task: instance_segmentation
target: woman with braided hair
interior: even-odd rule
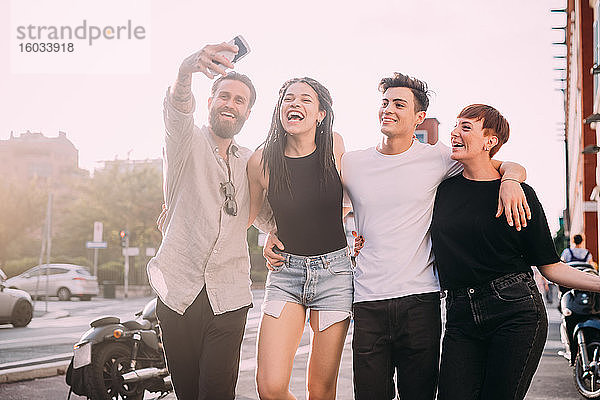
[[[296,78],[288,81],[281,87],[268,136],[263,147],[257,150],[247,163],[251,197],[251,221],[258,214],[266,197],[271,207],[277,228],[278,246],[284,262],[279,266],[267,264],[269,270],[257,348],[257,386],[260,399],[295,399],[288,389],[295,354],[305,326],[307,310],[310,310],[311,348],[307,378],[308,398],[334,399],[340,360],[351,314],[353,295],[353,271],[342,222],[342,186],[339,174],[340,158],[344,151],[342,136],[333,132],[332,97],[322,84],[311,78]]]

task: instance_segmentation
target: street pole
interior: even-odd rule
[[[48,196],[47,215],[47,228],[46,235],[47,233],[46,242],[46,272],[45,309],[45,313],[49,312],[48,311],[48,306],[49,284],[49,268],[51,252],[52,238],[52,203],[53,195],[51,191]]]
[[[47,215],[42,229],[41,242],[41,248],[38,262],[38,266],[41,266],[43,263],[44,255],[46,251],[46,243]],[[36,283],[33,300],[34,307],[37,300],[40,287],[40,281],[41,275],[39,272],[36,277]]]
[[[93,271],[93,275],[97,277],[98,257],[98,248],[95,248],[94,251]]]
[[[125,254],[124,275],[124,298],[128,298],[128,292],[129,270],[129,237],[127,234],[126,239]]]

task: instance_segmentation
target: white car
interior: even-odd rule
[[[0,324],[10,323],[15,327],[23,327],[28,325],[33,316],[33,306],[31,296],[26,292],[21,290],[5,288],[4,281],[7,277],[1,269],[0,271]]]
[[[93,297],[99,295],[99,289],[96,276],[92,276],[85,267],[71,264],[47,264],[39,265],[28,270],[19,275],[6,280],[5,285],[6,287],[24,290],[34,297],[40,298],[46,295],[46,287],[48,296],[56,296],[62,301],[66,301],[73,297],[79,297],[81,300],[88,301]]]

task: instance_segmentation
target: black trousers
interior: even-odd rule
[[[241,345],[244,333],[246,319],[249,306],[219,315],[214,315],[204,288],[189,308],[181,315],[172,310],[158,299],[157,306],[157,314],[161,329],[167,364],[178,400],[234,400],[238,375]]]
[[[396,372],[398,394],[402,400],[433,400],[435,396],[439,367],[440,338],[441,334],[440,292],[432,292],[385,300],[354,303],[353,363],[354,373],[354,388],[356,400],[376,399],[381,400],[394,398],[396,393],[393,378]]]
[[[515,400],[524,399],[542,354],[547,334],[548,323],[542,298],[530,273],[513,273],[494,280],[486,285],[449,292],[447,300],[447,319],[442,351],[438,400]]]

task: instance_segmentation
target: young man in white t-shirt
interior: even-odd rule
[[[440,303],[440,288],[433,266],[433,257],[429,230],[437,187],[445,179],[461,172],[461,166],[450,158],[451,149],[439,142],[435,145],[423,144],[415,139],[415,128],[424,120],[429,101],[426,83],[395,72],[393,77],[381,79],[379,88],[383,95],[379,115],[382,137],[379,145],[365,150],[347,152],[342,159],[342,179],[353,208],[358,233],[365,237],[365,243],[356,260],[354,300],[354,326],[353,349],[355,399],[392,399],[395,395],[393,377],[396,372],[398,393],[402,399],[434,399],[438,374],[441,328]],[[503,175],[497,217],[504,210],[509,224],[519,229],[527,224],[528,208],[519,182],[525,180],[525,170],[517,164],[496,162],[496,166]]]

